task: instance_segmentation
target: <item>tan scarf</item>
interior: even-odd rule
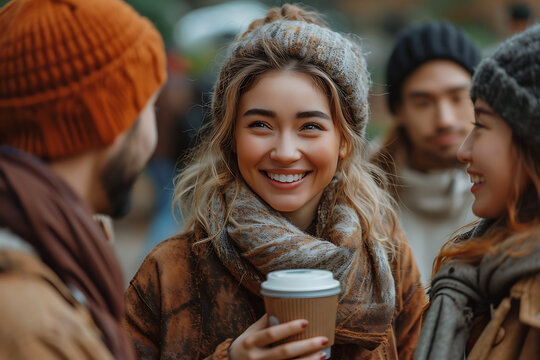
[[[235,185],[229,188],[222,199],[216,200],[213,213],[210,218],[212,234],[220,231],[223,219],[223,207],[227,208],[231,215],[231,219],[217,238],[213,240],[213,245],[221,261],[238,281],[252,292],[259,296],[260,285],[268,272],[281,269],[302,268],[313,268],[330,270],[340,282],[342,290],[338,307],[336,334],[336,338],[339,343],[355,343],[370,349],[385,341],[391,326],[394,312],[395,296],[394,282],[387,254],[381,243],[370,239],[357,246],[362,236],[362,231],[357,213],[350,207],[338,201],[332,208],[337,187],[337,181],[333,181],[326,189],[319,206],[315,236],[310,235],[294,226],[278,212],[274,210],[258,197],[245,184],[239,185],[239,195],[234,199]]]

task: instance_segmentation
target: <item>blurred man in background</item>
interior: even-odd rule
[[[474,220],[471,209],[473,198],[469,190],[470,182],[463,165],[457,160],[456,154],[460,145],[473,126],[474,118],[473,105],[469,97],[469,90],[474,69],[481,57],[479,51],[469,38],[455,26],[446,22],[431,22],[404,28],[398,35],[387,65],[386,80],[388,87],[388,106],[395,119],[395,126],[389,132],[380,150],[373,159],[390,174],[393,185],[392,189],[399,205],[398,214],[402,226],[411,246],[421,273],[423,283],[427,284],[430,279],[433,261],[441,247],[454,231]]]
[[[123,318],[123,277],[109,240],[107,229],[92,216],[99,213],[119,217],[128,212],[131,187],[153,152],[156,142],[154,106],[158,92],[166,78],[164,46],[160,35],[150,22],[120,0],[13,0],[0,9],[0,320],[0,357],[14,359],[130,359],[134,357],[130,340],[124,334],[120,325]]]
[[[528,4],[524,3],[513,3],[508,6],[508,30],[509,32],[508,37],[523,31],[529,27],[533,23],[534,19],[531,8]]]

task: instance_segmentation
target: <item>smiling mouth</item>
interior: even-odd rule
[[[304,178],[309,172],[305,172],[297,174],[286,174],[288,175],[282,174],[272,173],[265,171],[262,172],[269,178],[275,181],[282,183],[290,183],[298,181]]]
[[[485,179],[483,176],[474,175],[470,175],[470,179],[472,183],[476,185],[484,183]]]

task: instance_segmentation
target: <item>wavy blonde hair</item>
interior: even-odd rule
[[[335,177],[341,181],[336,199],[340,198],[354,208],[358,214],[363,231],[362,238],[356,245],[361,246],[367,237],[380,241],[392,257],[402,236],[394,209],[394,201],[387,191],[387,181],[384,172],[367,160],[367,143],[363,135],[356,125],[357,122],[343,92],[323,69],[300,58],[292,58],[273,42],[262,42],[256,52],[231,60],[221,69],[220,76],[216,84],[212,108],[212,121],[201,130],[201,140],[199,145],[190,152],[188,164],[175,179],[175,190],[174,203],[181,210],[186,232],[201,228],[205,235],[199,242],[213,240],[219,233],[210,233],[209,215],[216,197],[222,197],[225,189],[232,184],[242,182],[234,151],[234,133],[237,114],[237,105],[242,95],[250,89],[259,77],[270,71],[295,71],[310,76],[316,86],[322,90],[329,98],[333,120],[348,148],[348,155],[339,162]],[[254,21],[246,32],[240,38],[257,27],[279,19],[298,20],[325,26],[323,21],[313,12],[308,12],[296,6],[285,5],[280,8],[274,8],[269,11],[266,18]],[[226,208],[222,208],[224,216],[221,230],[229,220],[230,215]]]

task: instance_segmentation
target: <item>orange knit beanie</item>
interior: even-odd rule
[[[73,155],[108,144],[132,125],[150,98],[166,80],[165,52],[161,36],[150,22],[136,13],[133,8],[120,0],[13,0],[0,9],[0,144],[7,144],[47,159]]]

